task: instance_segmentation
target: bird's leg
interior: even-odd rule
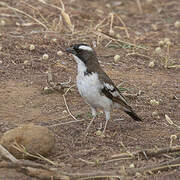
[[[107,124],[110,118],[110,111],[105,110],[105,115],[106,119],[105,126],[103,131],[103,135],[104,134],[106,130]]]
[[[92,115],[93,117],[90,122],[87,128],[86,129],[85,134],[84,132],[85,136],[87,136],[88,132],[89,129],[91,125],[96,117],[97,113],[96,114],[96,109],[92,107],[91,106]]]

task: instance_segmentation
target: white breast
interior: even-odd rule
[[[85,65],[78,57],[74,56],[75,59],[78,65],[77,85],[79,92],[84,99],[87,103],[94,107],[100,107],[106,109],[110,109],[113,103],[112,102],[110,99],[100,93],[103,86],[101,82],[99,81],[97,73],[92,73],[88,75],[84,75],[84,71],[85,73],[87,69]]]

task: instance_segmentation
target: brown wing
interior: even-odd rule
[[[103,72],[98,72],[99,78],[100,79],[102,84],[103,84],[103,86],[101,90],[104,95],[109,98],[114,102],[115,102],[119,104],[123,107],[128,110],[131,110],[132,109],[131,106],[129,106],[125,98],[120,92],[119,90],[112,81],[107,75],[106,73],[102,71]]]

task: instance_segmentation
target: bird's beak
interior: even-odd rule
[[[70,47],[66,49],[66,52],[73,54],[77,54],[76,53],[73,47]]]

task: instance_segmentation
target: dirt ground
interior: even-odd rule
[[[136,167],[151,165],[170,160],[175,155],[162,156],[157,158],[141,159],[126,159],[110,162],[113,154],[121,153],[148,148],[161,148],[170,146],[171,135],[176,135],[177,139],[173,140],[173,145],[180,145],[180,102],[180,72],[178,66],[180,62],[180,27],[174,25],[176,21],[180,21],[180,0],[164,0],[140,1],[140,8],[135,0],[110,1],[106,0],[97,1],[93,0],[69,0],[63,1],[66,15],[62,13],[60,9],[63,5],[60,0],[49,0],[45,1],[25,0],[2,0],[0,4],[0,137],[5,132],[21,124],[32,123],[49,127],[56,135],[56,146],[48,158],[54,162],[59,163],[63,170],[69,172],[80,172],[96,170],[117,170],[123,167],[128,167],[132,164]],[[47,72],[50,66],[56,83],[68,82],[71,77],[70,86],[75,84],[76,70],[76,63],[64,51],[70,44],[83,42],[93,45],[100,59],[101,65],[114,82],[121,87],[122,93],[135,95],[127,98],[130,103],[137,113],[143,119],[143,123],[135,122],[120,110],[114,110],[111,114],[111,119],[108,124],[105,138],[98,136],[96,132],[104,126],[105,118],[103,113],[99,112],[98,117],[93,124],[85,141],[83,141],[82,135],[91,118],[90,110],[79,94],[76,87],[72,87],[65,96],[68,107],[71,112],[77,119],[85,121],[66,123],[74,120],[68,113],[63,97],[63,92],[44,93],[44,87],[48,87],[47,80]],[[143,174],[139,177],[129,177],[133,179],[180,179],[180,169],[176,168],[152,174]],[[0,168],[1,179],[35,179],[12,169]],[[149,102],[154,99],[160,103],[154,106]],[[120,55],[120,60],[114,61],[114,55]],[[149,67],[149,62],[154,62],[155,67]],[[49,55],[48,59],[43,58],[44,53]],[[62,51],[64,55],[58,55],[57,51]],[[36,46],[34,50],[29,50],[32,45]],[[171,119],[171,123],[167,121],[166,115]],[[162,44],[165,37],[168,43]],[[160,46],[161,42],[161,52],[156,48]],[[71,23],[67,20],[69,15]]]

